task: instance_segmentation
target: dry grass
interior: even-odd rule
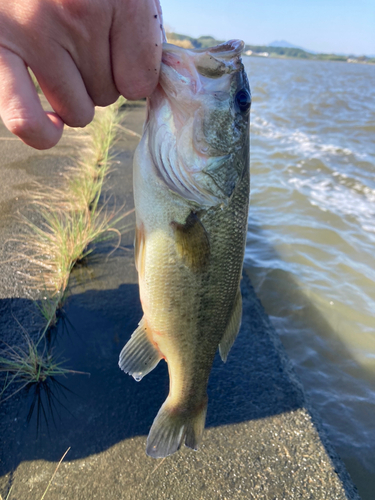
[[[38,94],[43,94],[42,90],[34,74],[31,70],[30,67],[28,70],[33,83]]]
[[[191,41],[186,39],[184,40],[174,39],[172,34],[171,38],[167,33],[168,43],[187,49],[193,49],[194,47],[191,42]]]
[[[26,230],[17,259],[26,260],[28,264],[28,275],[23,274],[32,287],[44,291],[43,296],[56,303],[55,298],[60,297],[56,304],[59,308],[68,285],[70,274],[75,264],[92,252],[92,244],[104,238],[116,235],[120,239],[120,232],[115,227],[128,213],[120,215],[115,211],[108,211],[106,204],[100,207],[99,202],[105,178],[111,166],[110,148],[114,145],[119,119],[119,108],[125,102],[122,98],[114,104],[104,109],[99,109],[95,120],[88,128],[88,146],[76,165],[67,170],[64,175],[64,187],[47,189],[36,184],[34,191],[29,194],[32,203],[39,215],[41,222],[36,224],[24,216],[23,221]],[[48,310],[52,301],[47,299]],[[50,317],[54,316],[47,312],[44,316]]]
[[[25,225],[29,228],[27,241],[23,245],[18,257],[28,261],[28,282],[37,289],[47,291],[50,298],[62,297],[68,285],[70,274],[75,264],[89,255],[93,249],[92,244],[112,234],[116,234],[120,238],[120,232],[113,226],[127,214],[119,216],[114,212],[106,212],[105,207],[99,208],[95,199],[94,207],[90,209],[66,211],[56,207],[52,211],[47,203],[38,203],[39,209],[39,214],[43,221],[41,225],[37,225],[25,218]]]
[[[58,463],[52,476],[40,500],[44,500],[45,497],[49,489],[58,470],[65,457],[70,450],[71,448],[70,446],[65,452],[64,454]],[[5,500],[9,500],[11,492],[13,488],[13,484],[10,488],[6,497]],[[3,498],[0,493],[0,500],[3,500]]]
[[[41,499],[42,500],[44,499],[47,492],[52,483],[53,480],[60,466],[70,449],[70,447],[69,447],[64,454],[57,465],[55,470],[47,486],[46,490],[45,490]]]
[[[94,153],[94,160],[95,164],[102,166],[109,162],[110,158],[109,155],[110,149],[115,140],[117,126],[120,120],[119,110],[127,101],[121,96],[114,104],[105,108],[98,109],[96,118],[89,127],[89,131],[92,142],[92,149]]]

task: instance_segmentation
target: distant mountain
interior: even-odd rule
[[[314,54],[315,52],[308,50],[305,49],[299,46],[294,45],[287,41],[283,40],[278,40],[280,41],[274,41],[269,44],[269,46],[274,47],[275,47],[294,48],[303,50],[310,53]]]

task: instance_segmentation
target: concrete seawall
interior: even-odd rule
[[[62,325],[56,335],[56,352],[62,352],[69,368],[91,373],[90,377],[75,375],[63,382],[72,393],[66,393],[56,405],[55,424],[47,411],[48,426],[42,421],[38,428],[36,412],[27,425],[26,418],[33,395],[20,393],[0,405],[0,493],[5,499],[11,485],[9,500],[40,500],[62,454],[71,447],[55,478],[46,498],[63,500],[124,499],[225,499],[288,500],[297,499],[358,500],[359,496],[343,465],[324,435],[317,419],[313,417],[299,383],[277,335],[255,294],[245,270],[242,285],[244,315],[240,333],[225,365],[216,356],[209,384],[209,403],[206,429],[201,449],[197,453],[185,448],[164,460],[155,461],[145,455],[146,434],[168,390],[168,373],[163,362],[139,384],[117,369],[118,354],[141,318],[136,273],[133,262],[133,230],[124,233],[120,248],[108,258],[109,243],[101,244],[86,266],[74,271],[70,295],[65,307],[67,334]],[[27,203],[23,194],[24,187],[32,188],[32,180],[50,184],[71,162],[71,158],[84,143],[80,132],[68,130],[59,146],[48,152],[37,152],[14,140],[4,128],[0,128],[0,243],[3,250],[0,260],[8,260],[16,250],[11,238],[22,230],[21,222],[12,216],[19,210],[23,213]],[[19,342],[22,327],[33,336],[39,327],[32,297],[17,273],[20,263],[1,264],[0,289],[0,324],[1,338],[12,344]],[[128,130],[117,144],[114,168],[107,182],[108,206],[132,208],[132,158],[143,123],[144,107],[141,102],[126,108],[123,125]]]

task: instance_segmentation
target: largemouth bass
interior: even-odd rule
[[[156,416],[147,439],[147,455],[157,458],[167,456],[178,450],[183,442],[189,447],[197,449],[203,433],[207,408],[207,384],[217,347],[224,362],[240,328],[242,309],[240,285],[246,236],[249,195],[249,115],[251,100],[249,85],[240,56],[244,45],[242,41],[232,40],[216,47],[200,50],[185,49],[164,43],[159,85],[149,99],[144,133],[134,157],[134,189],[136,216],[135,260],[139,276],[140,296],[144,315],[137,328],[121,352],[119,366],[138,381],[153,369],[163,357],[168,364],[170,387],[169,395]]]

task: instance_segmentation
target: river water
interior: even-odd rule
[[[244,61],[249,77],[253,98],[251,117],[251,198],[248,240],[245,259],[256,291],[277,330],[302,381],[308,397],[322,419],[327,433],[345,463],[363,498],[373,499],[375,488],[375,169],[375,66],[326,62],[271,59],[246,57]]]

